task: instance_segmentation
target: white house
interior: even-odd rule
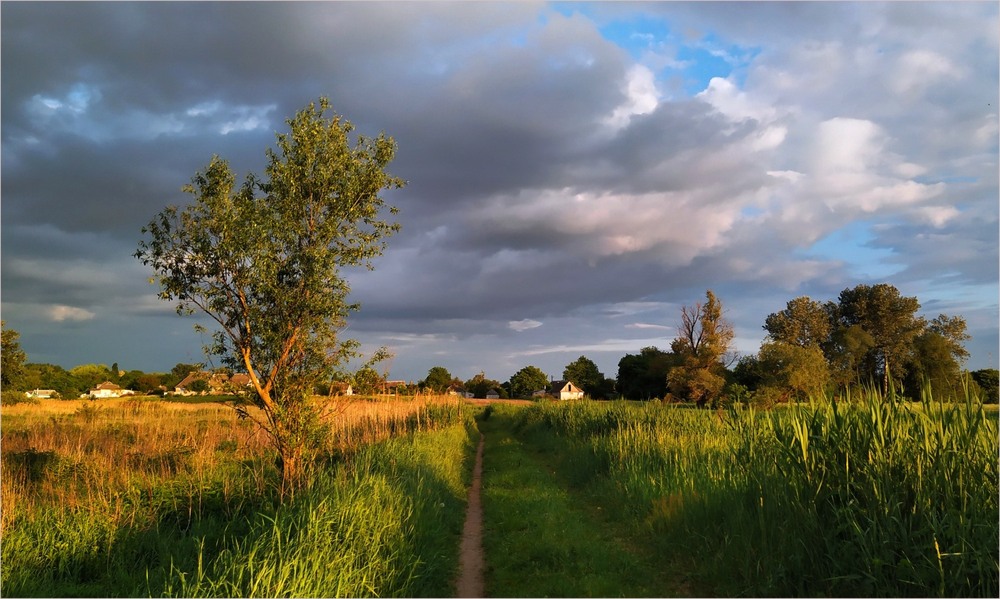
[[[492,389],[485,395],[486,399],[499,399],[500,396],[498,391],[494,389]]]
[[[89,391],[89,396],[94,399],[103,398],[117,398],[126,395],[130,395],[134,393],[129,390],[124,390],[119,386],[109,381],[105,381]]]
[[[55,397],[59,395],[56,390],[48,389],[37,389],[30,391],[26,392],[26,395],[31,398],[42,399],[49,399]]]
[[[585,392],[570,381],[560,380],[562,381],[553,381],[550,385],[549,392],[552,396],[562,400],[582,399]]]

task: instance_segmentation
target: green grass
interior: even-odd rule
[[[658,404],[592,403],[537,405],[518,413],[514,425],[521,439],[554,438],[562,447],[559,471],[577,495],[594,497],[630,525],[632,538],[662,556],[662,565],[692,577],[699,593],[723,595],[954,596],[996,595],[998,581],[997,413],[983,411],[980,404],[903,403],[868,392],[843,405],[826,401],[763,413],[741,410],[724,413],[676,409]]]
[[[550,443],[542,439],[524,440],[513,432],[513,411],[509,408],[492,409],[489,418],[481,420],[480,427],[485,434],[483,498],[484,520],[484,546],[487,562],[486,595],[520,597],[549,596],[607,597],[620,596],[660,596],[685,593],[679,589],[684,577],[671,575],[668,583],[655,558],[646,548],[633,544],[626,530],[604,515],[604,508],[570,487],[560,473],[566,455],[558,442]]]
[[[138,452],[128,449],[114,460],[100,461],[97,454],[120,452],[121,444],[140,440],[117,412],[99,413],[88,421],[76,414],[9,432],[4,421],[4,527],[0,545],[0,589],[5,596],[444,596],[452,594],[472,456],[478,436],[471,413],[451,408],[431,408],[421,412],[419,425],[404,418],[389,439],[330,454],[333,461],[320,468],[312,485],[287,502],[278,502],[276,473],[269,453],[247,453],[238,428],[220,427],[200,412],[191,412],[192,432],[213,441],[206,448],[170,453],[187,442],[183,429],[162,431],[163,442]],[[53,449],[8,451],[7,434],[14,434],[22,444],[48,442]],[[65,446],[66,441],[90,448],[75,455]],[[237,433],[231,442],[223,432]],[[387,422],[379,430],[390,433]]]

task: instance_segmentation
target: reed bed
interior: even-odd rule
[[[464,502],[463,473],[472,450],[472,415],[452,397],[397,401],[337,400],[332,405],[328,440],[314,486],[284,505],[279,500],[275,455],[264,436],[250,421],[238,419],[231,408],[218,404],[188,404],[140,399],[99,401],[48,401],[4,407],[0,414],[2,499],[0,591],[12,595],[227,595],[231,596],[445,594],[442,559],[449,551],[438,547],[424,570],[439,575],[432,583],[423,577],[386,570],[339,567],[335,586],[327,576],[310,587],[297,577],[314,575],[292,559],[320,560],[316,564],[336,563],[327,543],[311,555],[288,540],[323,533],[338,539],[336,558],[363,565],[374,554],[387,563],[409,563],[430,530],[440,532],[440,519],[427,506]],[[264,573],[256,564],[265,553],[293,570]],[[371,527],[388,530],[395,526],[395,533],[371,537]],[[367,522],[366,528],[342,530],[345,522]],[[223,565],[243,563],[253,574]],[[435,464],[439,453],[452,459],[445,465]],[[461,530],[461,509],[451,524]],[[402,551],[396,562],[382,556]],[[396,518],[418,515],[397,525]],[[367,504],[373,513],[360,514]],[[433,492],[416,499],[429,487]]]
[[[704,584],[724,595],[923,596],[996,596],[998,591],[998,514],[998,429],[996,412],[986,412],[974,396],[963,403],[903,402],[871,390],[837,401],[824,397],[805,405],[765,412],[743,409],[713,412],[650,404],[590,403],[540,405],[519,415],[518,425],[526,435],[560,435],[574,458],[566,461],[569,476],[635,524],[637,531],[675,564],[684,562]]]

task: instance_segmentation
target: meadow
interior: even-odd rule
[[[483,495],[487,595],[498,596],[997,596],[998,586],[998,415],[971,397],[961,403],[905,402],[867,390],[852,397],[829,398],[767,411],[739,408],[716,411],[650,402],[553,402],[473,406],[447,397],[340,402],[310,487],[281,502],[274,455],[259,432],[224,405],[144,400],[50,401],[2,407],[1,593],[10,596],[452,596],[473,457],[480,430],[486,437]]]
[[[464,512],[469,457],[478,438],[471,412],[451,399],[403,401],[354,401],[340,405],[312,484],[289,501],[280,502],[274,456],[259,431],[224,405],[141,400],[53,401],[4,407],[2,417],[2,594],[9,596],[441,596],[450,594]]]
[[[525,410],[494,409],[488,418],[528,449],[511,469],[535,461],[552,474],[581,519],[593,516],[574,539],[603,528],[606,537],[628,539],[619,551],[633,564],[646,566],[647,595],[661,596],[681,594],[732,596],[998,596],[998,433],[996,409],[987,411],[972,397],[966,403],[904,402],[870,391],[835,402],[829,399],[763,412],[746,409],[711,411],[659,404],[605,403],[542,404]],[[589,553],[566,538],[552,538],[544,526],[524,531],[525,538],[549,546],[550,572],[538,573],[542,580],[565,575],[570,582],[582,576],[572,570],[575,557]],[[507,529],[501,538],[486,536],[487,553],[498,581],[524,565],[497,548],[517,544],[518,530]],[[488,478],[484,484],[486,520],[504,521],[503,484],[495,493]],[[623,574],[607,556],[594,562],[609,564],[605,576],[636,589],[635,569]],[[558,521],[560,514],[534,514],[537,522]],[[662,571],[674,573],[656,587],[647,588]]]

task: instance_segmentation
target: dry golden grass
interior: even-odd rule
[[[222,478],[224,486],[257,486],[263,491],[272,454],[267,437],[251,420],[238,418],[232,407],[217,403],[192,404],[141,398],[124,398],[103,400],[48,400],[2,407],[0,414],[0,501],[0,535],[17,517],[51,505],[110,513],[121,509],[120,495],[130,489],[152,489],[166,482],[190,487],[195,494],[205,479]],[[366,398],[357,397],[315,398],[326,403],[330,432],[328,449],[341,455],[363,445],[379,441],[404,431],[428,427],[428,410],[460,406],[458,398],[446,396],[422,396],[415,398]],[[224,469],[238,474],[220,475]]]

